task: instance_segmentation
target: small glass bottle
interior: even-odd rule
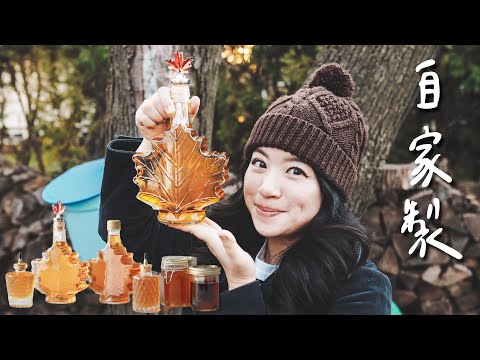
[[[15,272],[8,272],[6,275],[6,281],[9,305],[15,308],[27,308],[32,307],[33,301],[34,281],[35,277],[33,273],[25,271],[28,267],[27,263],[23,262],[21,253],[19,253],[18,262],[13,265]]]
[[[130,295],[133,291],[132,277],[140,274],[140,264],[133,260],[133,253],[127,252],[127,250],[123,245],[120,235],[121,229],[121,222],[118,220],[108,220],[107,224],[108,238],[106,246],[98,252],[97,258],[89,260],[88,264],[88,273],[91,279],[89,286],[96,294],[100,295],[99,299],[100,303],[107,304],[126,304],[130,302]]]
[[[220,267],[213,265],[199,265],[190,267],[188,271],[190,278],[191,306],[193,311],[216,311],[219,307],[219,276],[221,271]]]
[[[153,313],[161,311],[160,306],[160,275],[156,272],[152,272],[152,265],[147,262],[147,255],[145,252],[144,257],[144,263],[140,267],[140,274],[133,277],[133,311],[143,313]]]
[[[190,288],[188,270],[188,259],[184,256],[163,256],[161,264],[161,270],[163,281],[163,283],[165,306],[170,307],[190,307]]]

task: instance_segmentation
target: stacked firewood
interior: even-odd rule
[[[17,260],[18,253],[22,252],[23,258],[29,265],[27,271],[31,270],[31,259],[42,257],[42,252],[48,249],[52,242],[52,234],[53,214],[51,208],[41,200],[41,194],[44,187],[52,179],[38,173],[34,170],[25,166],[14,166],[5,161],[0,159],[0,274],[2,278],[0,282],[0,314],[101,314],[108,310],[106,306],[98,303],[98,296],[88,289],[77,294],[77,302],[70,305],[52,305],[45,302],[45,296],[34,290],[34,304],[32,308],[26,309],[16,309],[9,307],[4,275],[13,269],[13,265]]]
[[[368,209],[362,220],[369,230],[373,242],[370,257],[391,280],[393,291],[393,298],[404,314],[480,314],[480,204],[478,200],[480,196],[480,184],[471,182],[460,183],[454,186],[434,177],[429,186],[424,189],[419,183],[413,188],[409,186],[411,164],[384,166],[377,191],[378,201]],[[411,255],[409,251],[419,237],[413,236],[420,228],[419,224],[414,225],[412,234],[406,231],[402,234],[401,229],[405,217],[404,208],[406,198],[417,203],[418,214],[415,218],[424,220],[429,232],[424,238],[426,238],[438,228],[444,229],[435,239],[460,252],[464,258],[458,260],[431,245],[427,244],[425,258],[419,256],[420,244]],[[436,196],[440,202],[440,216],[436,220],[433,212],[430,221],[427,217],[427,209]]]

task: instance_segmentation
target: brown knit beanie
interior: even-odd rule
[[[251,155],[255,149],[262,146],[278,148],[290,152],[309,165],[319,174],[331,182],[339,191],[345,200],[349,198],[355,186],[357,178],[357,169],[367,143],[367,127],[364,122],[362,113],[351,97],[355,85],[349,73],[338,64],[332,63],[321,66],[314,74],[308,84],[298,90],[295,94],[283,96],[274,101],[257,121],[246,144],[244,151],[246,158],[250,159]]]

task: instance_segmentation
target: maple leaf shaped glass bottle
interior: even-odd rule
[[[188,108],[190,99],[189,82],[185,75],[191,66],[193,58],[183,59],[183,54],[177,50],[174,55],[174,61],[167,60],[169,67],[176,75],[172,80],[171,94],[176,110],[175,115],[171,122],[171,128],[165,132],[163,138],[151,139],[152,153],[148,154],[138,153],[133,156],[136,167],[137,174],[133,180],[139,187],[138,199],[158,210],[158,221],[165,223],[187,224],[199,222],[205,218],[205,208],[210,205],[219,201],[225,196],[221,187],[228,179],[228,155],[223,152],[207,152],[207,138],[198,136],[191,126]]]
[[[100,296],[99,301],[105,304],[125,304],[130,302],[130,295],[133,290],[132,277],[140,273],[140,264],[133,260],[133,254],[128,251],[123,245],[120,237],[121,223],[119,220],[108,220],[107,225],[108,237],[107,244],[103,249],[99,251],[96,259],[89,260],[88,264],[88,272],[91,281],[89,285],[92,290]]]
[[[6,281],[9,305],[15,308],[30,308],[33,304],[34,278],[34,273],[25,271],[29,265],[23,262],[21,253],[19,253],[18,262],[13,265],[15,272],[8,272],[6,275]]]
[[[88,275],[87,276],[88,263],[79,261],[79,254],[72,251],[66,240],[66,230],[63,215],[65,208],[59,200],[56,205],[52,205],[55,216],[53,226],[53,243],[51,247],[42,253],[42,259],[36,259],[32,261],[32,270],[35,275],[35,287],[42,293],[46,295],[46,302],[54,304],[67,304],[76,302],[76,294],[88,287],[87,281]]]

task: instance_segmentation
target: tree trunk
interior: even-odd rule
[[[331,62],[337,62],[349,70],[356,84],[356,90],[353,95],[363,113],[365,121],[369,128],[368,133],[369,139],[364,156],[359,167],[357,184],[354,192],[349,202],[349,206],[355,215],[361,218],[369,204],[373,202],[375,197],[373,184],[378,180],[380,166],[385,162],[393,142],[408,113],[418,102],[418,84],[421,76],[414,71],[418,64],[428,59],[437,57],[440,46],[410,45],[363,45],[351,46],[327,45],[319,54],[315,62],[313,69],[323,64]]]
[[[107,84],[106,97],[107,108],[106,112],[104,128],[105,132],[105,142],[108,143],[119,135],[137,136],[137,132],[134,119],[136,110],[143,100],[142,73],[141,61],[142,55],[140,51],[141,47],[134,45],[116,45],[109,48],[109,75]]]
[[[6,137],[6,128],[4,123],[5,111],[5,105],[6,101],[4,96],[2,95],[3,91],[3,85],[0,78],[0,151],[3,151],[4,141]],[[1,71],[0,74],[1,76]]]
[[[107,143],[119,135],[138,136],[134,120],[136,110],[141,104],[144,99],[150,97],[161,86],[170,86],[170,80],[169,71],[165,61],[172,58],[176,48],[184,52],[184,57],[194,56],[193,68],[190,72],[191,88],[191,94],[199,96],[202,103],[198,114],[193,124],[194,129],[201,135],[207,136],[210,145],[213,138],[213,116],[218,80],[218,72],[221,61],[221,45],[141,45],[137,46],[129,45],[122,46],[111,46],[110,50],[109,67],[110,74],[107,87],[107,107],[105,121],[105,142]]]
[[[31,139],[31,147],[35,155],[35,157],[37,161],[39,170],[42,175],[45,175],[45,167],[43,159],[43,153],[42,148],[41,141],[38,136],[34,134]]]

